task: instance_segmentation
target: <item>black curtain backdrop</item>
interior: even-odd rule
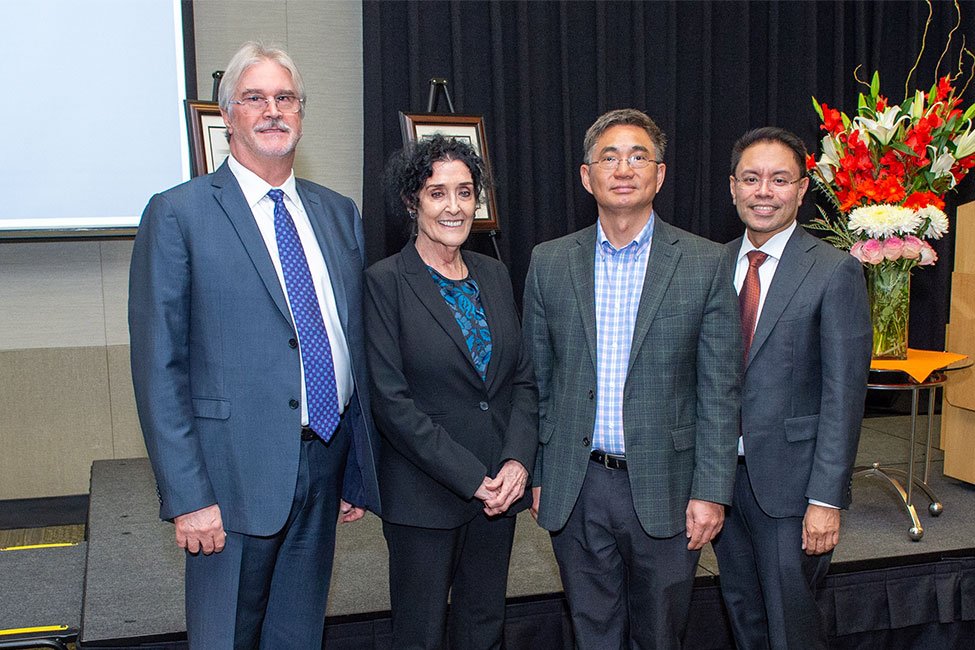
[[[396,252],[406,240],[406,225],[386,213],[380,179],[385,160],[402,145],[397,112],[425,112],[431,77],[446,77],[456,112],[484,115],[501,223],[500,249],[519,297],[533,246],[594,223],[596,205],[579,181],[583,133],[599,114],[614,108],[633,107],[646,111],[668,135],[666,182],[654,208],[667,221],[718,242],[728,242],[743,231],[729,196],[729,152],[735,140],[749,128],[775,124],[797,132],[818,156],[820,135],[810,96],[853,115],[859,88],[853,70],[862,64],[861,79],[880,71],[883,93],[896,103],[905,97],[905,80],[919,51],[928,7],[922,2],[582,2],[368,1],[363,3],[365,133],[363,207],[369,262]],[[941,259],[935,267],[915,271],[912,290],[911,347],[943,350],[954,242],[951,235],[934,245]],[[909,90],[928,89],[936,79],[935,67],[957,18],[952,3],[936,1],[927,46]],[[975,0],[961,1],[962,21],[938,73],[956,69],[962,36],[975,48]],[[975,183],[969,176],[947,201],[954,228],[954,206],[975,199]],[[802,223],[815,216],[814,202],[827,203],[813,190],[799,214]],[[489,254],[494,251],[485,234],[473,234],[468,247]],[[975,101],[975,87],[968,87],[964,103]]]

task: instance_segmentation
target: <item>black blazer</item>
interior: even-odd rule
[[[505,460],[516,459],[531,472],[537,447],[537,395],[532,369],[523,345],[520,325],[507,270],[501,262],[473,252],[461,252],[470,274],[478,285],[493,344],[486,380],[482,380],[473,363],[459,326],[411,240],[401,252],[377,263],[366,271],[365,322],[374,416],[381,435],[379,480],[384,519],[393,523],[434,528],[456,528],[482,513],[483,504],[472,496],[485,476],[494,476]],[[530,489],[508,512],[513,515],[530,503]]]

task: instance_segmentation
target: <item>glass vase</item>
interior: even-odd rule
[[[874,265],[867,265],[866,272],[873,334],[872,359],[907,359],[909,309],[910,305],[910,272],[889,261]]]

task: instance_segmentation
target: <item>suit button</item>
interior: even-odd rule
[[[591,446],[591,440],[587,437],[586,437],[582,440],[582,444],[587,447]]]
[[[479,404],[479,406],[480,410],[485,411],[489,410],[489,406],[487,402],[483,401],[482,400]]]
[[[593,400],[594,398],[594,392],[591,388],[588,393],[588,398],[589,400]]]
[[[298,344],[297,340],[295,338],[291,338],[288,342],[289,347],[293,349],[297,348]]]
[[[290,400],[289,401],[289,405],[291,409],[298,409],[299,405],[300,405],[298,400],[296,399],[292,399]]]

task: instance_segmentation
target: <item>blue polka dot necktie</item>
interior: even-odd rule
[[[335,375],[331,347],[305,254],[292,218],[283,201],[284,193],[279,189],[271,189],[267,194],[274,202],[274,221],[276,240],[288,297],[298,336],[301,357],[304,373],[309,427],[326,442],[331,438],[339,422],[339,415]]]

